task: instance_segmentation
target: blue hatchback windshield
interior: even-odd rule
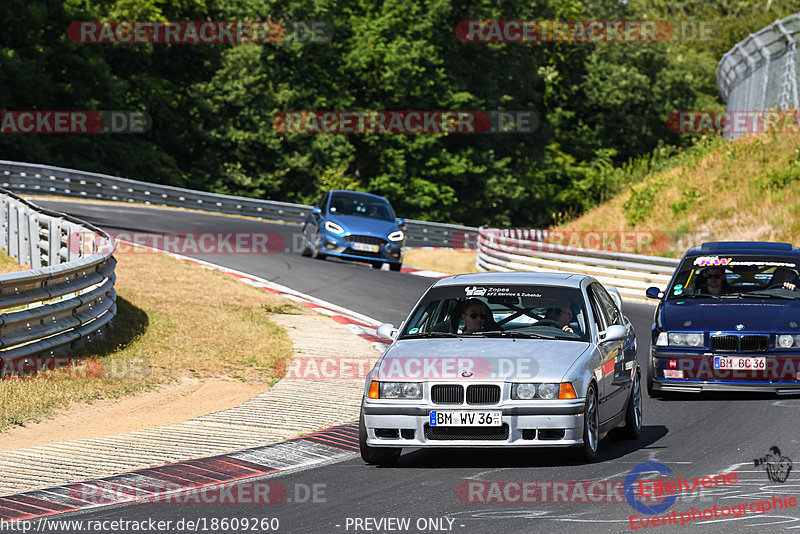
[[[376,219],[388,221],[395,221],[395,215],[388,201],[382,199],[355,193],[334,193],[331,197],[329,210],[331,214],[345,215]]]
[[[800,298],[800,267],[798,259],[792,257],[770,256],[737,256],[707,256],[686,258],[680,266],[677,275],[667,293],[667,299],[682,299],[699,297],[736,298],[756,297],[785,299]]]

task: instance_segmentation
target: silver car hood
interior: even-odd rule
[[[498,338],[437,338],[400,340],[395,342],[378,361],[368,377],[377,380],[492,380],[496,381],[529,380],[548,382],[560,382],[570,368],[586,352],[590,345],[586,342],[558,340]]]

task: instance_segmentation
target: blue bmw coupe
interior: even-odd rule
[[[380,196],[361,192],[334,190],[326,193],[315,206],[303,225],[302,230],[304,241],[302,255],[322,259],[329,255],[349,260],[368,262],[375,268],[379,268],[386,262],[392,271],[399,271],[402,264],[402,249],[405,239],[405,234],[402,229],[405,223],[403,219],[396,218],[394,210],[388,200]]]
[[[646,364],[648,393],[653,397],[668,392],[699,392],[712,390],[757,391],[784,394],[800,394],[800,248],[784,243],[752,242],[710,242],[693,248],[685,253],[666,290],[653,287],[647,290],[647,297],[659,299],[652,331],[652,350]]]

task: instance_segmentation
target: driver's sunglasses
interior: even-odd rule
[[[479,317],[486,319],[487,316],[486,313],[480,313],[474,312],[469,315],[471,319],[475,319]]]

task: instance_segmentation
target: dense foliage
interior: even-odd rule
[[[0,158],[65,166],[172,185],[295,202],[314,202],[324,188],[355,188],[388,196],[402,216],[462,224],[544,225],[576,215],[625,185],[620,165],[645,171],[692,140],[669,132],[664,122],[672,110],[722,109],[716,87],[716,63],[738,40],[792,11],[790,1],[633,0],[614,2],[563,0],[505,1],[417,0],[318,0],[312,3],[289,0],[3,0],[0,45],[0,106],[5,110],[145,110],[154,121],[146,134],[44,135],[0,135]],[[534,134],[478,135],[281,134],[273,129],[273,114],[286,110],[534,110],[542,122]],[[329,43],[219,44],[75,44],[65,30],[75,20],[327,20],[335,34]],[[602,43],[476,44],[459,41],[453,29],[464,19],[696,19],[716,23],[713,41],[688,40],[638,44]]]

